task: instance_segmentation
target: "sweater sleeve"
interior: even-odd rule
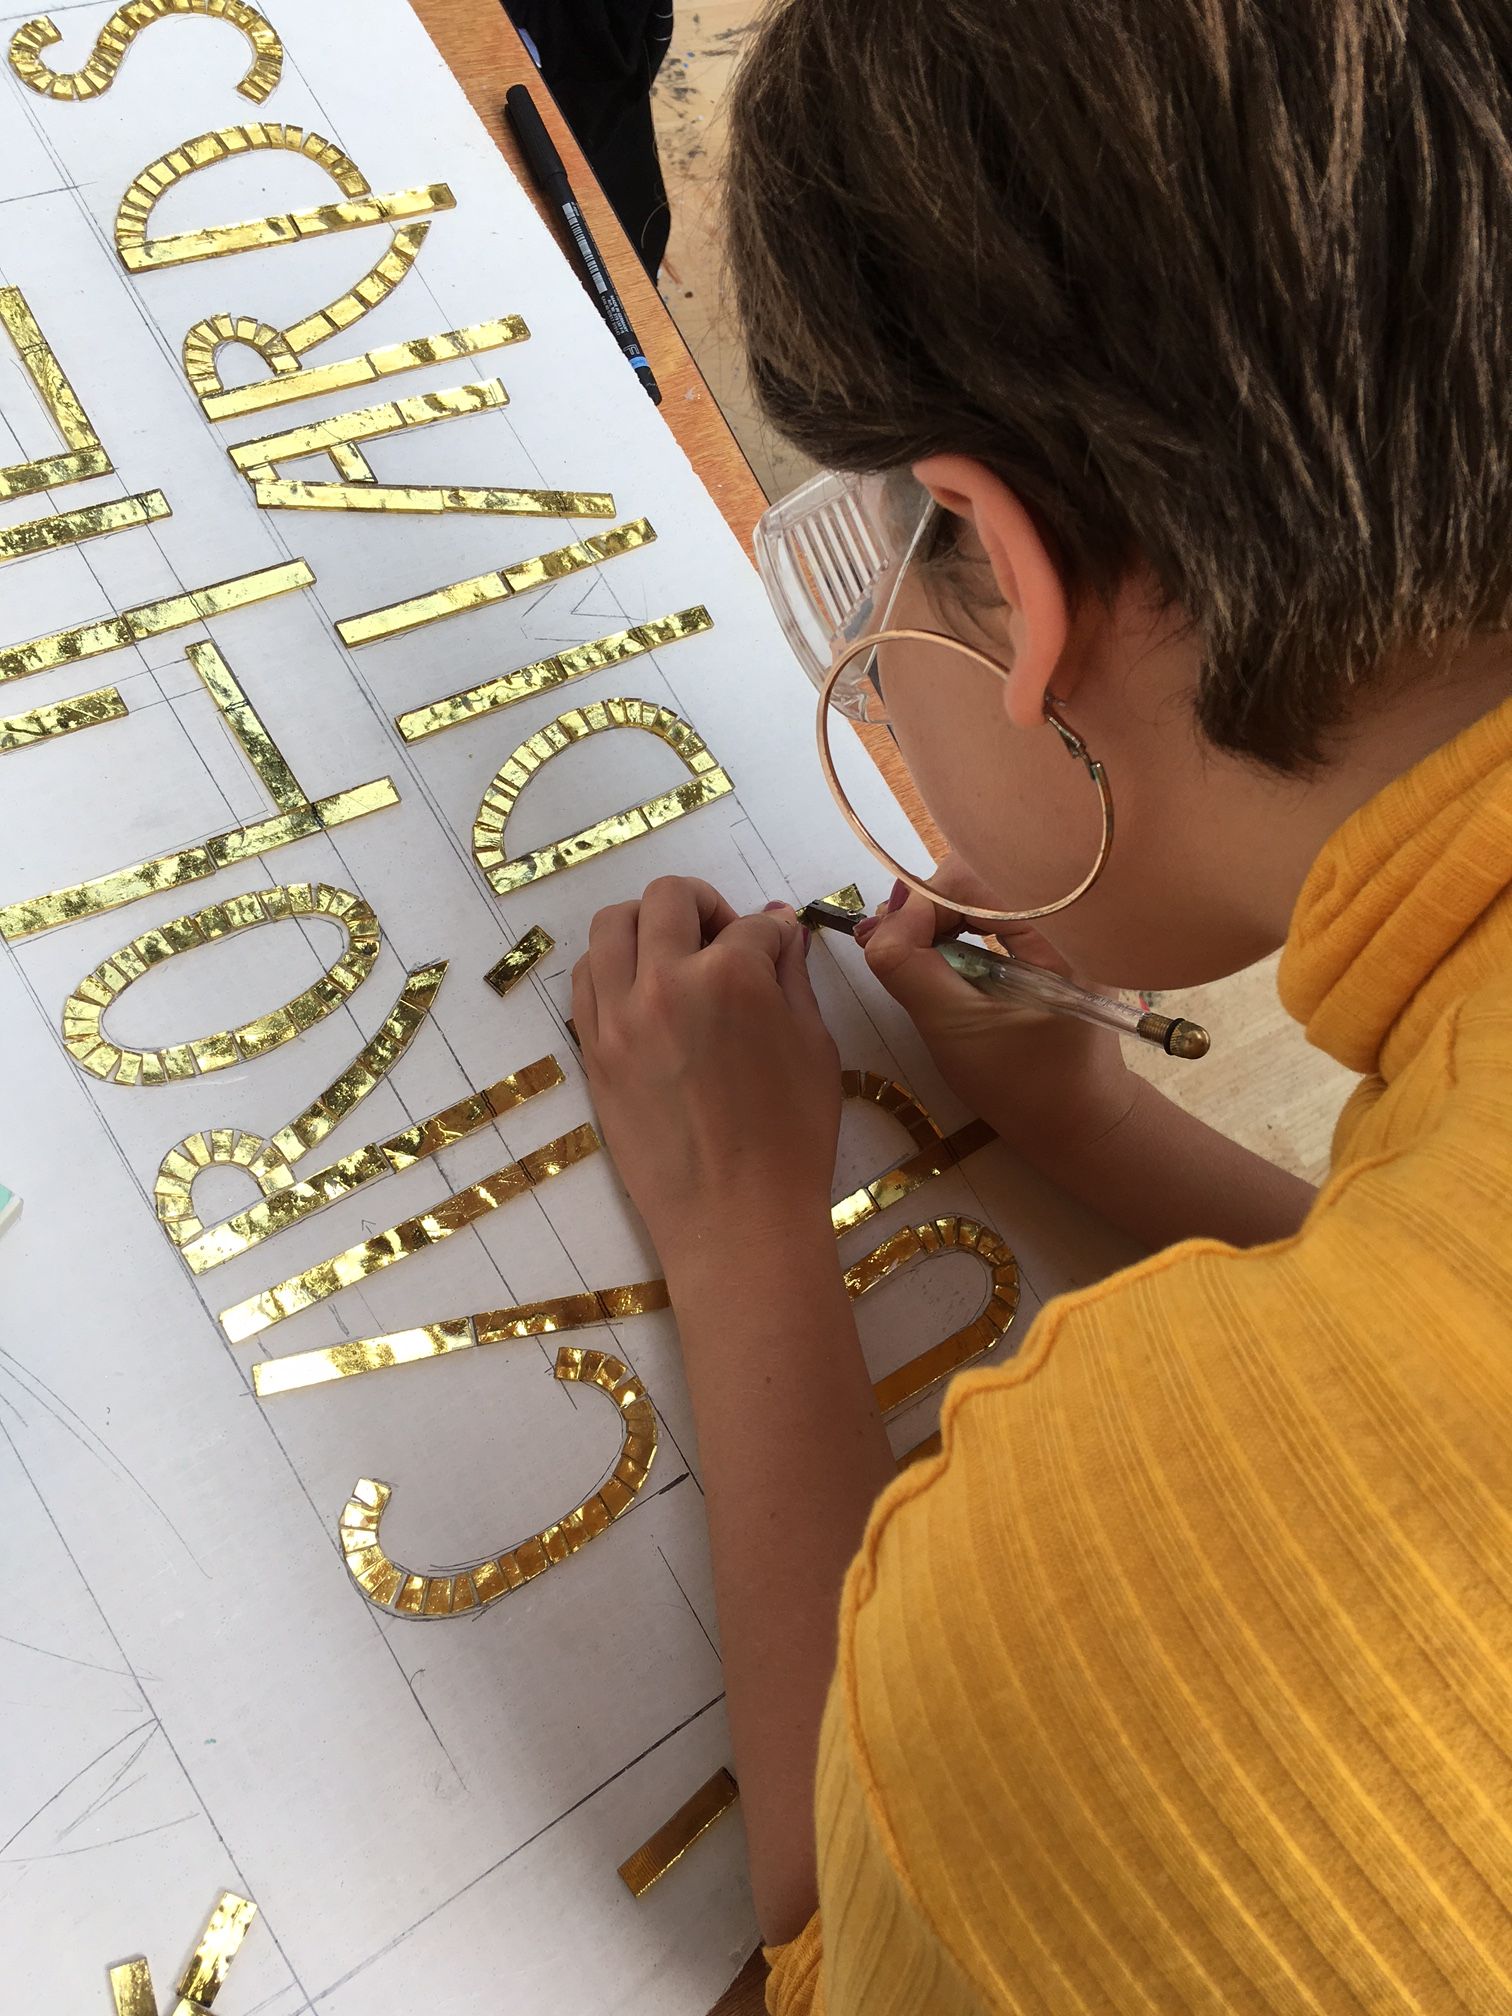
[[[1103,2016],[1117,2010],[1224,2009],[1231,2016],[1512,2008],[1512,1923],[1493,1895],[1512,1869],[1512,1610],[1482,1602],[1505,1528],[1507,1269],[1488,1230],[1474,1272],[1456,1228],[1482,1207],[1457,1144],[1417,1168],[1387,1157],[1335,1178],[1299,1239],[1242,1253],[1205,1243],[1173,1249],[1041,1313],[1013,1362],[957,1379],[943,1409],[943,1453],[910,1469],[883,1493],[847,1580],[816,1790],[823,1985],[812,1991],[819,1929],[781,1954],[773,2008],[845,2016]]]
[[[817,1911],[807,1925],[795,1938],[780,1946],[765,1948],[765,1955],[770,1971],[766,1992],[766,2004],[771,2016],[822,2016],[823,2006],[821,1972],[822,1950],[821,1920]]]
[[[772,2016],[823,2016],[843,2010],[846,2016],[920,2016],[980,2016],[980,2004],[965,1988],[927,1914],[923,1911],[884,1822],[867,1794],[863,1733],[853,1720],[844,1658],[829,1696],[821,1737],[816,1783],[816,1819],[820,1849],[820,1910],[795,1939],[766,1953],[771,1969],[766,2002]]]

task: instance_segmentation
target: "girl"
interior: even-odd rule
[[[754,381],[774,423],[827,466],[878,474],[851,497],[884,554],[863,629],[806,647],[832,708],[884,716],[952,852],[932,900],[900,884],[864,949],[961,1096],[1040,1170],[1143,1238],[1149,1259],[1044,1311],[1009,1361],[954,1382],[939,1453],[895,1478],[837,1267],[828,1209],[841,1089],[791,910],[738,918],[711,887],[672,879],[595,919],[574,1006],[605,1135],[667,1268],[698,1418],[738,1772],[776,2012],[1388,2012],[1512,2009],[1512,151],[1512,13],[1485,0],[783,0],[757,34],[734,99],[729,238]],[[1103,1033],[985,1001],[931,949],[967,909],[1003,915],[1016,952],[1112,983],[1178,987],[1232,971],[1284,942],[1281,993],[1312,1039],[1365,1077],[1338,1127],[1332,1178],[1317,1195],[1166,1105]]]

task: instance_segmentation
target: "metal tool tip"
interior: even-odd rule
[[[1167,1037],[1165,1046],[1169,1054],[1186,1059],[1200,1059],[1209,1053],[1211,1039],[1208,1031],[1203,1027],[1185,1019],[1176,1019]]]

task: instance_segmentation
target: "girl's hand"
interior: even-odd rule
[[[795,1223],[827,1222],[841,1106],[839,1058],[815,1000],[805,967],[806,934],[787,905],[742,918],[706,882],[668,876],[650,884],[642,899],[601,910],[590,927],[588,952],[573,971],[573,1012],[605,1142],[670,1275],[738,1223],[743,1243],[768,1236],[779,1241]]]
[[[1124,1064],[1117,1034],[1027,1005],[1020,1007],[985,996],[954,972],[932,947],[935,939],[956,934],[964,923],[948,897],[984,907],[992,901],[953,857],[947,857],[937,879],[942,895],[936,903],[895,886],[893,900],[900,906],[857,928],[871,972],[911,1016],[946,1081],[973,1112],[989,1122],[1002,1137],[1044,1167],[1102,1139],[1130,1113],[1141,1081]],[[1029,925],[1005,923],[998,934],[1005,951],[1067,977],[1076,978],[1048,941]]]

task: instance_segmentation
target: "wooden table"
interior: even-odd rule
[[[489,133],[559,239],[566,240],[559,222],[540,203],[502,110],[506,91],[512,84],[527,83],[564,162],[570,181],[663,394],[660,411],[738,539],[749,551],[752,530],[767,501],[686,347],[574,139],[497,0],[412,0],[413,7]],[[710,2016],[761,2016],[765,1969],[757,1954]]]
[[[502,111],[505,92],[514,83],[528,84],[566,167],[568,176],[662,391],[660,411],[735,534],[749,551],[752,529],[767,501],[686,347],[566,125],[497,0],[412,0],[413,7],[523,187],[535,198],[535,189]],[[565,233],[538,201],[536,206],[565,245]]]

